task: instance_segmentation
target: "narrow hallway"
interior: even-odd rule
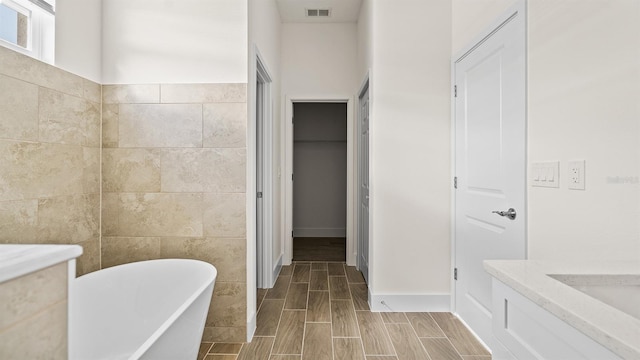
[[[258,291],[258,307],[257,328],[253,342],[244,344],[202,343],[199,360],[359,360],[402,360],[406,359],[461,360],[490,360],[490,356],[461,323],[451,313],[381,313],[371,312],[367,303],[367,287],[360,272],[340,262],[295,262],[290,266],[284,266],[273,289]]]

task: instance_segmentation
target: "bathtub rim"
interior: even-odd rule
[[[115,271],[122,270],[122,267],[141,266],[145,263],[153,262],[156,263],[162,262],[169,263],[192,263],[199,267],[208,270],[208,276],[204,279],[203,284],[197,287],[170,316],[166,318],[163,322],[135,351],[129,355],[128,359],[138,359],[148,351],[151,347],[170,327],[196,300],[199,297],[205,292],[208,287],[212,286],[212,292],[215,285],[215,281],[217,277],[217,268],[213,265],[204,261],[192,259],[169,258],[171,259],[158,259],[146,260],[122,264],[106,268],[75,278],[74,282],[84,278],[84,281],[96,276],[100,271]],[[70,314],[73,310],[69,309]],[[212,300],[213,293],[210,300]]]

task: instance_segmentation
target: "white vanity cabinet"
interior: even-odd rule
[[[492,277],[492,329],[495,337],[510,352],[505,355],[495,353],[494,359],[596,360],[627,359],[640,360],[640,318],[634,305],[639,303],[633,299],[640,295],[640,261],[555,261],[533,260],[486,260],[483,267]]]
[[[496,337],[513,355],[517,359],[577,360],[582,359],[604,360],[623,359],[601,345],[503,283],[493,278],[492,282],[493,310],[493,332]]]

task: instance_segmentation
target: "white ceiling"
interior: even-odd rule
[[[357,22],[362,0],[276,0],[282,22],[287,23],[326,23],[349,22]],[[331,17],[306,17],[306,9],[331,9]]]

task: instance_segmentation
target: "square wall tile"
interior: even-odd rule
[[[119,147],[202,147],[202,104],[121,104],[119,108],[118,136],[119,140]]]
[[[100,153],[100,149],[91,147],[82,147],[84,164],[83,171],[83,182],[82,193],[86,194],[99,193],[100,191],[100,174],[101,170]]]
[[[101,252],[102,260],[102,268],[106,268],[114,266],[134,262],[161,258],[161,239],[158,237],[104,237],[102,240],[102,248]]]
[[[213,193],[204,193],[204,212],[203,219],[205,236],[220,237],[246,237],[246,195],[243,193],[223,193],[219,194]]]
[[[0,74],[0,116],[0,138],[22,140],[37,140],[38,136],[38,86]]]
[[[63,145],[42,143],[19,142],[0,140],[0,185],[0,201],[29,199],[76,194],[82,191],[83,185],[84,154],[80,146]]]
[[[19,200],[17,201],[4,201],[0,202],[0,244],[15,243],[23,243],[28,244],[36,242],[37,236],[37,222],[38,200]]]
[[[163,192],[244,192],[246,187],[246,149],[178,149],[176,150],[167,150],[163,153],[161,178],[162,182],[161,188]]]
[[[87,195],[75,195],[50,198],[43,198],[38,201],[38,232],[37,237],[38,243],[49,244],[76,244],[99,237],[99,226],[100,198],[99,194],[91,194]]]
[[[100,107],[96,104],[79,97],[72,96],[56,91],[44,88],[40,88],[39,95],[39,140],[44,142],[93,146],[95,147],[99,146],[100,136],[99,137],[100,111]]]
[[[206,326],[227,327],[238,327],[246,325],[246,283],[242,282],[220,282],[216,281],[206,324]]]
[[[84,92],[83,81],[81,77],[35,59],[4,47],[0,47],[0,74],[4,74],[31,83],[44,87],[60,91],[73,96],[82,97]]]
[[[85,79],[83,79],[83,96],[85,99],[98,104],[101,104],[102,100],[102,85],[98,83]]]
[[[166,237],[161,239],[161,258],[181,258],[201,260],[209,263],[215,266],[218,272],[216,281],[233,282],[241,282],[246,281],[246,238],[170,238]]]
[[[142,236],[181,236],[190,237],[203,235],[202,215],[203,211],[202,194],[183,193],[179,194],[151,193],[124,193],[119,195],[118,214],[118,228],[117,235],[133,237]]]
[[[203,147],[220,148],[241,148],[246,147],[247,129],[247,103],[217,103],[215,104],[203,104],[203,110],[204,132]]]
[[[102,104],[102,148],[111,148],[118,147],[119,143],[119,137],[118,133],[119,129],[119,104]]]
[[[130,85],[102,85],[102,99],[104,104],[140,104],[159,103],[160,99],[160,85],[154,84],[134,84]]]
[[[76,259],[76,276],[81,276],[88,273],[96,271],[100,269],[100,238],[96,238],[82,242],[77,244],[83,247],[83,252],[81,256]]]
[[[102,236],[114,236],[118,234],[119,226],[118,212],[119,208],[119,193],[108,193],[104,192],[102,195],[102,215],[101,220]]]
[[[234,83],[224,84],[163,84],[161,87],[161,103],[212,103],[235,102],[242,102],[246,103],[247,95],[246,97],[247,87],[245,83]]]
[[[103,191],[108,192],[160,192],[160,163],[161,159],[159,150],[147,149],[103,149],[102,177],[103,185]]]

